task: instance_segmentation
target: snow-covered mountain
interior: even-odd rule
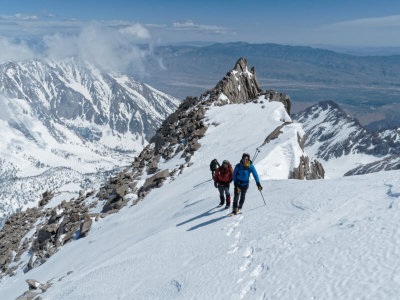
[[[361,126],[357,120],[347,114],[334,101],[326,101],[317,104],[294,116],[293,119],[302,124],[307,136],[305,147],[310,156],[322,160],[328,177],[333,177],[366,173],[382,170],[392,170],[395,164],[384,164],[395,159],[400,153],[400,128],[384,130],[379,132],[371,132]],[[380,168],[365,168],[362,166],[379,161]]]
[[[398,202],[400,181],[397,171],[327,180],[287,180],[293,169],[302,166],[304,133],[300,125],[292,122],[288,114],[289,98],[273,91],[252,93],[257,90],[254,71],[247,73],[247,64],[241,62],[212,90],[197,98],[188,98],[165,121],[154,137],[129,168],[111,178],[99,193],[82,194],[71,201],[64,195],[44,195],[41,206],[11,216],[0,233],[0,264],[5,275],[0,282],[0,294],[6,299],[40,296],[45,299],[313,299],[395,298],[400,292],[397,248],[399,235],[400,206]],[[230,160],[234,166],[245,152],[250,152],[261,179],[266,206],[252,179],[242,214],[228,218],[227,211],[216,207],[219,202],[218,193],[210,181],[209,161],[214,158]],[[27,279],[32,288],[28,290]]]
[[[288,96],[272,91],[262,91],[258,86],[254,69],[249,70],[246,60],[240,59],[234,68],[215,87],[198,98],[188,98],[166,119],[148,144],[130,167],[113,177],[96,193],[80,193],[79,197],[66,202],[71,196],[67,193],[45,194],[39,208],[35,208],[16,214],[9,218],[2,231],[4,239],[0,243],[0,249],[11,247],[12,252],[5,253],[0,258],[3,262],[1,270],[10,274],[21,269],[26,272],[42,264],[65,244],[76,238],[87,235],[92,222],[91,218],[105,217],[117,212],[129,203],[136,204],[147,196],[155,188],[162,187],[164,182],[168,182],[170,187],[181,180],[185,181],[192,177],[203,180],[204,170],[209,178],[208,164],[211,159],[217,156],[219,160],[227,159],[234,163],[239,160],[243,152],[255,152],[253,159],[262,180],[271,179],[303,178],[314,179],[323,177],[323,168],[317,161],[309,161],[302,148],[304,141],[304,132],[299,124],[293,123],[289,116],[290,100]],[[21,227],[20,220],[30,220]],[[19,267],[14,265],[10,260],[20,263]],[[37,219],[41,220],[38,225]]]
[[[11,62],[0,65],[0,124],[2,139],[0,146],[0,218],[27,205],[36,205],[43,191],[59,189],[73,191],[84,189],[97,188],[113,171],[129,164],[148,142],[165,117],[175,110],[178,104],[178,100],[124,75],[106,73],[87,63],[76,58],[70,58],[60,61],[36,60],[21,62]]]

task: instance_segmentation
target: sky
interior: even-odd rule
[[[400,1],[383,0],[379,1],[361,0],[346,1],[342,0],[330,1],[301,0],[295,1],[258,1],[254,0],[244,1],[231,0],[211,1],[165,1],[155,0],[137,1],[115,0],[111,1],[77,0],[62,1],[38,0],[34,1],[22,0],[0,0],[0,62],[37,56],[60,57],[79,54],[88,57],[96,56],[101,61],[113,55],[141,59],[149,54],[133,46],[137,44],[148,44],[152,46],[164,44],[199,42],[207,43],[241,41],[252,43],[275,43],[291,45],[362,47],[400,47]],[[98,54],[100,48],[104,56]]]

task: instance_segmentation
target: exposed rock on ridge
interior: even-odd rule
[[[302,180],[305,179],[310,180],[319,179],[323,179],[325,174],[324,168],[323,168],[322,164],[315,160],[312,162],[310,162],[308,157],[304,156],[301,156],[300,160],[299,167],[295,168],[290,174],[289,178],[292,179],[298,179]]]

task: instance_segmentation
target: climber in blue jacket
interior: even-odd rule
[[[248,153],[244,153],[240,162],[236,165],[233,173],[234,189],[234,194],[233,209],[232,214],[237,214],[238,211],[242,209],[245,199],[245,195],[249,186],[249,181],[250,173],[252,174],[256,182],[259,191],[261,191],[262,187],[256,170],[250,159],[250,155]],[[239,194],[240,196],[240,201],[238,206]]]

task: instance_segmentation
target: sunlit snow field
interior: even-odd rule
[[[261,104],[232,105],[212,108],[206,114],[207,124],[218,123],[209,127],[204,138],[199,141],[202,146],[192,158],[193,165],[172,181],[165,182],[162,188],[154,190],[134,207],[129,205],[118,213],[93,223],[89,236],[66,245],[43,265],[24,275],[20,270],[15,277],[5,277],[0,284],[0,293],[4,299],[13,299],[28,289],[24,279],[33,278],[44,283],[52,278],[54,284],[41,298],[46,299],[359,299],[395,299],[400,293],[400,171],[396,171],[334,179],[307,181],[280,179],[283,173],[296,163],[301,150],[293,140],[302,129],[295,124],[285,128],[278,139],[263,147],[254,165],[261,176],[266,206],[252,179],[242,214],[228,218],[228,211],[216,207],[219,202],[218,193],[211,181],[195,188],[194,185],[210,179],[209,163],[214,157],[221,161],[228,158],[235,166],[244,151],[252,154],[269,133],[285,119],[289,121],[281,103],[269,103],[261,110]],[[163,166],[171,168],[183,162],[178,155]]]

